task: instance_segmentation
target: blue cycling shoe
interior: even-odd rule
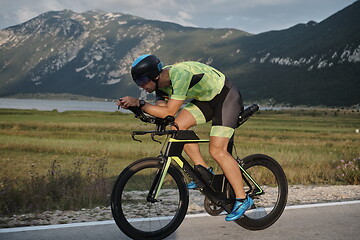
[[[194,189],[198,188],[197,184],[193,181],[192,181],[190,182],[189,182],[187,186],[189,190],[190,189]]]
[[[197,189],[198,187],[198,186],[194,181],[190,181],[192,182],[189,182],[187,186],[189,190],[190,189]],[[213,169],[214,168],[211,167],[207,168],[207,170],[211,173],[210,176],[211,174],[215,175],[214,171],[213,173]],[[206,169],[206,168],[203,167],[203,169]],[[201,165],[196,165],[199,166]],[[208,173],[207,175],[209,175]],[[196,170],[196,167],[195,168]]]
[[[245,212],[253,205],[253,201],[248,195],[244,200],[242,199],[236,199],[232,210],[231,213],[226,216],[225,220],[228,221],[233,221],[238,219],[242,217]]]

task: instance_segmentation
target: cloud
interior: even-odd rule
[[[16,20],[20,22],[24,22],[38,15],[38,13],[37,12],[33,10],[28,8],[29,7],[22,7],[24,8],[20,8],[15,12]]]
[[[221,28],[227,27],[240,29],[254,33],[270,30],[280,29],[278,27],[289,27],[300,22],[306,22],[310,20],[320,21],[350,4],[356,0],[247,0],[155,0],[55,0],[0,0],[0,29],[21,23],[39,15],[47,11],[56,11],[65,9],[69,9],[76,12],[85,12],[91,10],[102,10],[108,12],[119,12],[134,15],[148,19],[174,22],[186,26],[191,26]]]
[[[63,9],[61,1],[53,0],[35,0],[31,1],[23,0],[1,0],[0,5],[0,26],[1,28],[9,26],[18,24],[24,22],[41,14],[47,11]]]
[[[178,14],[179,17],[183,19],[192,19],[192,16],[186,12],[184,11],[179,11]]]

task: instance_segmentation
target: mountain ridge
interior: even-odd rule
[[[185,60],[197,60],[211,65],[222,71],[239,86],[245,101],[268,101],[272,103],[285,103],[289,105],[311,105],[348,106],[360,103],[359,91],[360,87],[360,19],[359,15],[360,3],[358,1],[318,23],[311,21],[282,30],[270,31],[254,35],[237,29],[225,28],[221,29],[185,27],[175,23],[150,20],[126,14],[91,11],[83,13],[76,13],[70,10],[46,12],[26,22],[0,31],[0,97],[30,93],[66,93],[107,98],[114,98],[125,95],[146,96],[131,80],[129,72],[131,63],[137,56],[148,53],[157,54],[166,65]]]

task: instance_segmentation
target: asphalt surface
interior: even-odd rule
[[[225,221],[223,216],[212,217],[205,214],[187,216],[177,231],[166,239],[184,239],[188,240],[195,239],[207,240],[230,239],[272,239],[280,240],[284,239],[299,240],[308,239],[345,240],[360,239],[360,201],[354,201],[352,202],[293,206],[287,207],[280,219],[273,225],[265,230],[257,231],[250,231],[243,228],[234,223]],[[107,240],[128,239],[117,227],[112,221],[105,221],[105,222],[59,225],[36,227],[4,229],[0,229],[0,240],[47,240],[51,239],[68,240]]]

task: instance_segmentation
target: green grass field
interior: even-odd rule
[[[150,136],[142,136],[143,143],[133,141],[130,134],[134,130],[153,129],[154,126],[144,124],[129,114],[102,112],[82,112],[71,111],[67,112],[0,109],[0,214],[10,214],[16,212],[38,211],[57,208],[64,209],[87,207],[107,204],[113,181],[123,168],[136,159],[149,156],[157,156],[161,147],[160,143],[152,142]],[[264,153],[278,160],[284,169],[290,184],[359,184],[360,134],[355,131],[360,128],[360,114],[358,110],[319,109],[317,110],[299,110],[261,111],[236,131],[235,143],[240,157],[255,153]],[[208,138],[209,124],[193,128],[201,138]],[[214,167],[216,172],[221,171],[207,153],[207,145],[201,145],[202,151],[209,164]]]

